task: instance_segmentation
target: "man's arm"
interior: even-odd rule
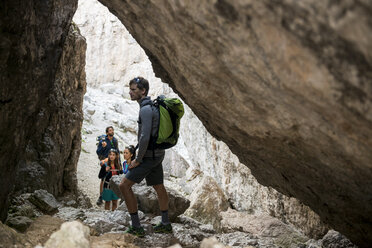
[[[99,141],[99,142],[96,152],[98,156],[102,156],[104,153],[107,147],[107,145],[104,147],[103,148],[102,142],[106,142],[104,141],[100,140],[102,141]]]
[[[153,114],[151,106],[147,105],[140,109],[141,129],[141,131],[138,143],[138,152],[137,156],[135,160],[140,163],[141,163],[144,156],[147,150],[149,143],[151,135],[152,127],[152,116]]]
[[[99,142],[96,152],[98,156],[102,155],[102,149],[103,149],[102,145],[102,141],[99,141]]]

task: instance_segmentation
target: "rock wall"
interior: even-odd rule
[[[81,147],[81,129],[83,118],[82,108],[83,97],[86,91],[85,70],[84,71],[86,45],[85,38],[81,36],[77,25],[71,25],[63,49],[56,73],[54,83],[47,97],[48,107],[42,108],[38,114],[34,124],[39,128],[39,132],[35,133],[31,139],[27,140],[26,145],[26,149],[19,161],[15,189],[17,191],[23,191],[32,192],[37,189],[45,189],[55,195],[60,194],[66,190],[73,192],[77,192],[77,186],[76,169]]]
[[[201,183],[203,177],[212,177],[218,185],[223,191],[230,205],[236,210],[248,212],[252,214],[267,214],[276,217],[286,223],[290,223],[298,228],[309,237],[319,238],[326,233],[327,227],[311,209],[296,199],[282,194],[270,187],[266,187],[258,183],[248,167],[239,162],[238,156],[235,156],[224,142],[216,140],[206,129],[200,120],[195,116],[191,110],[187,107],[182,122],[181,136],[188,156],[188,166],[185,166],[180,159],[170,164],[167,169],[172,176],[179,174],[180,167],[185,169],[185,173],[181,174],[183,178],[178,181],[186,192],[193,192],[195,188]]]
[[[55,194],[76,188],[76,179],[74,175],[76,164],[80,151],[80,130],[82,119],[82,98],[85,91],[85,41],[74,28],[69,30],[72,18],[77,6],[77,0],[58,1],[6,1],[0,7],[0,62],[1,91],[0,96],[0,154],[2,175],[0,197],[0,212],[2,222],[6,217],[9,195],[16,185],[16,190],[26,191],[38,188],[43,188]]]
[[[149,1],[145,4],[136,1],[100,0],[119,18],[146,52],[152,62],[156,74],[172,87],[182,97],[212,134],[225,142],[244,164],[248,166],[260,183],[273,187],[281,192],[299,199],[318,213],[325,222],[329,223],[361,246],[368,246],[372,238],[371,179],[372,175],[371,130],[372,111],[371,68],[371,4],[365,1],[311,1],[301,2],[293,0],[279,1],[246,1],[228,2],[224,0],[198,2],[162,1]]]
[[[143,75],[150,80],[150,93],[153,97],[161,94],[178,97],[168,86],[155,77],[150,62],[142,49],[116,17],[111,14],[106,7],[95,0],[81,0],[73,20],[79,27],[83,35],[87,40],[86,68],[88,89],[84,100],[83,148],[78,165],[79,186],[94,202],[98,196],[97,163],[95,138],[104,132],[106,126],[113,125],[115,129],[115,134],[119,141],[120,147],[131,144],[137,144],[137,129],[138,103],[130,101],[127,85],[130,79],[138,75]],[[181,125],[180,141],[176,147],[167,151],[164,163],[165,172],[168,179],[175,179],[179,189],[192,199],[198,199],[200,192],[195,189],[203,179],[211,177],[225,196],[222,204],[229,204],[239,211],[247,211],[253,214],[265,213],[279,218],[283,221],[294,225],[310,237],[320,237],[327,231],[326,227],[315,213],[295,199],[284,196],[272,188],[265,187],[259,184],[246,166],[240,163],[238,158],[233,154],[224,142],[218,141],[210,135],[201,122],[187,105]],[[208,222],[204,212],[200,211],[195,206],[195,211],[201,221]],[[108,69],[111,64],[103,65],[100,57],[107,61],[114,61],[115,66]],[[212,215],[216,217],[216,213],[212,211]],[[195,177],[197,170],[200,174]],[[116,81],[115,76],[121,79]]]
[[[123,83],[127,82],[140,74],[161,86],[161,80],[155,77],[153,70],[147,68],[151,68],[151,63],[143,50],[125,28],[117,17],[111,14],[108,9],[96,0],[80,0],[78,4],[78,8],[72,20],[79,26],[83,36],[87,39],[86,65],[85,68],[87,72],[86,78],[89,87],[98,88],[105,84],[111,84],[117,87],[120,92],[123,88]]]

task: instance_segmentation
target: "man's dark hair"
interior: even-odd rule
[[[114,129],[113,126],[109,126],[107,127],[106,128],[106,134],[107,134],[110,128]]]
[[[136,78],[131,79],[129,85],[131,86],[132,84],[136,84],[138,89],[142,90],[145,89],[145,96],[149,95],[148,94],[149,88],[149,84],[148,80],[144,79],[146,78],[140,77],[136,77]]]

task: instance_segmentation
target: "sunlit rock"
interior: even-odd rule
[[[77,248],[90,248],[89,242],[90,234],[89,228],[78,221],[69,222],[63,223],[59,231],[53,233],[45,245],[45,248],[62,248],[66,247]]]
[[[204,223],[212,223],[215,228],[220,228],[220,224],[221,218],[220,213],[228,209],[229,204],[223,192],[214,179],[210,177],[205,177],[198,187],[196,187],[194,191],[190,197],[191,202],[190,207],[184,214],[187,215],[200,221]]]
[[[260,215],[256,216],[245,213],[239,212],[230,209],[227,211],[221,213],[222,219],[221,223],[222,229],[227,230],[240,230],[245,232],[250,233],[262,239],[268,238],[273,239],[275,244],[282,247],[289,247],[296,244],[304,244],[309,238],[300,233],[288,225],[285,224],[279,220],[270,216],[266,215]]]

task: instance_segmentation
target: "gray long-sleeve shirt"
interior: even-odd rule
[[[160,149],[155,149],[153,155],[153,151],[148,149],[149,144],[151,136],[155,136],[158,130],[159,120],[159,114],[157,111],[153,111],[153,105],[148,103],[152,102],[150,97],[146,97],[139,101],[140,107],[138,123],[138,152],[136,158],[137,161],[141,163],[144,157],[152,157],[154,154],[156,158],[157,157],[163,156],[166,150]]]

